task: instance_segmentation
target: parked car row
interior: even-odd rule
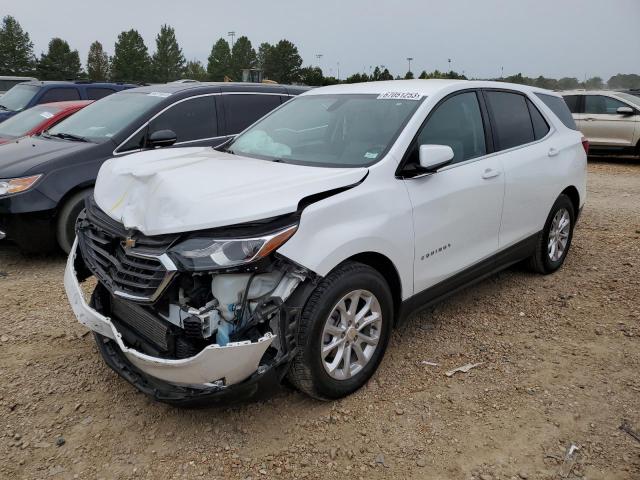
[[[100,167],[108,159],[152,148],[177,146],[218,146],[273,109],[306,89],[302,87],[250,84],[175,83],[171,84],[127,89],[96,102],[38,135],[15,140],[0,147],[0,207],[0,238],[5,236],[26,251],[43,252],[58,246],[68,253],[73,242],[76,219],[84,204],[85,197],[91,193]],[[79,85],[87,93],[90,85]],[[30,84],[21,84],[13,88],[30,87]],[[22,114],[31,118],[31,109]]]
[[[97,100],[122,90],[136,87],[136,85],[130,84],[109,83],[75,82],[41,81],[30,81],[17,84],[0,98],[0,123],[22,111],[40,104],[65,101],[90,100]]]
[[[92,105],[50,131],[53,144],[68,147],[74,170],[80,171],[81,158],[108,143],[88,119],[105,104],[115,113],[118,99],[127,98],[126,104],[157,101],[141,121],[130,122],[125,133],[109,129],[113,157],[102,164],[95,189],[77,223],[77,232],[65,273],[65,288],[77,319],[92,330],[104,362],[135,387],[158,400],[176,404],[191,404],[253,394],[286,378],[301,391],[319,399],[334,399],[353,393],[369,379],[382,360],[393,327],[413,312],[513,263],[526,259],[533,270],[546,275],[561,267],[570,248],[575,224],[586,198],[586,153],[582,138],[560,94],[536,88],[492,82],[443,80],[411,80],[332,86],[309,91],[271,111],[232,140],[230,136],[252,122],[238,105],[255,105],[254,95],[266,111],[296,93],[284,87],[206,87],[197,85],[122,92]],[[92,275],[98,280],[90,302],[86,301],[79,283]],[[188,148],[141,151],[155,142],[180,144]],[[32,191],[53,196],[58,184],[43,181]],[[216,123],[195,121],[199,111],[216,109]],[[20,172],[32,176],[40,171],[36,165]],[[191,125],[191,140],[178,128]],[[181,125],[168,121],[175,112]],[[222,142],[216,149],[201,147]],[[129,115],[118,116],[120,126]],[[97,142],[94,148],[81,139]]]

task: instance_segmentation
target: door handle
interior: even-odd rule
[[[489,168],[486,168],[482,175],[483,180],[484,179],[489,179],[494,178],[500,175],[501,173],[500,171]]]
[[[551,147],[548,152],[548,156],[551,157],[553,157],[559,154],[559,150],[553,147]]]
[[[596,120],[595,118],[591,117],[587,117],[582,120],[588,121],[592,121]]]

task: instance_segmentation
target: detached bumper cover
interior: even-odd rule
[[[77,278],[74,266],[77,244],[77,239],[68,258],[64,279],[65,289],[74,313],[79,321],[97,334],[110,339],[115,343],[125,359],[139,371],[161,381],[174,385],[200,389],[219,388],[220,383],[213,383],[223,380],[225,386],[234,385],[247,379],[258,369],[259,363],[266,350],[276,337],[268,333],[256,342],[246,341],[230,343],[226,346],[210,345],[193,357],[177,360],[152,357],[128,347],[124,344],[122,336],[108,318],[89,306],[85,300]]]

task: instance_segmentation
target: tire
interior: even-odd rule
[[[388,284],[380,273],[368,266],[354,262],[346,262],[338,267],[320,282],[309,298],[301,314],[297,342],[298,350],[292,361],[288,375],[290,382],[301,391],[317,399],[326,400],[341,398],[355,391],[364,385],[376,370],[384,355],[389,339],[393,322],[393,300]],[[353,317],[352,313],[367,313],[356,326],[357,316]],[[350,359],[349,364],[355,363],[352,370],[346,367],[346,358]],[[353,298],[357,298],[357,308],[352,310]],[[336,365],[331,374],[328,362]],[[328,349],[328,355],[322,356],[322,348]],[[342,340],[342,345],[329,349],[330,345],[336,345]],[[339,305],[345,307],[342,314],[339,310]],[[344,355],[348,347],[350,353],[349,357]],[[357,347],[362,357],[355,352]],[[376,339],[375,347],[371,342]]]
[[[576,218],[573,204],[567,195],[561,194],[552,207],[543,230],[539,236],[534,254],[529,258],[529,268],[537,273],[548,274],[555,272],[563,265],[571,245]],[[550,246],[551,236],[555,238],[554,220],[561,217],[566,213],[570,221],[565,233],[566,243],[562,249],[558,249],[558,243],[556,242],[556,250]]]
[[[58,245],[65,253],[69,254],[75,239],[75,226],[77,219],[85,204],[85,199],[92,191],[90,188],[76,193],[69,197],[60,211],[57,219],[56,230],[56,237]]]

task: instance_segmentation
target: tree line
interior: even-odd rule
[[[241,36],[230,46],[226,39],[221,38],[214,43],[206,65],[197,60],[187,61],[177,41],[174,28],[168,25],[162,25],[155,39],[155,52],[151,54],[139,32],[134,29],[120,32],[114,45],[114,52],[111,57],[98,40],[90,45],[86,61],[83,66],[78,50],[72,50],[68,42],[61,38],[54,38],[49,42],[47,51],[36,57],[30,37],[13,16],[5,16],[0,25],[0,75],[35,76],[42,80],[77,80],[130,82],[137,83],[156,82],[163,83],[185,78],[202,81],[241,81],[243,69],[262,69],[264,78],[286,84],[299,83],[314,86],[372,81],[415,78],[411,70],[402,76],[393,76],[385,66],[377,66],[368,73],[355,73],[342,80],[333,76],[325,76],[321,68],[317,66],[303,66],[303,60],[296,45],[285,38],[274,44],[263,42],[255,49],[247,36]],[[577,79],[568,77],[557,79],[543,77],[531,78],[518,74],[496,80],[532,85],[549,89],[561,90],[577,88],[640,88],[640,74],[616,74],[606,82],[600,77],[593,77],[581,82]],[[436,70],[432,72],[422,71],[417,78],[440,78],[467,79],[465,75],[454,71],[442,72]]]

